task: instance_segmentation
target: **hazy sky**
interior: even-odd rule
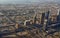
[[[13,3],[14,4],[21,3],[19,4],[24,3],[28,3],[39,2],[52,2],[50,1],[56,2],[60,0],[0,0],[0,4],[9,4]]]

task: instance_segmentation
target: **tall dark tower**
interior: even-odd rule
[[[45,18],[47,21],[46,20],[46,25],[47,25],[49,21],[49,16],[50,12],[49,10],[46,14],[45,12]]]
[[[59,12],[59,18],[60,16],[60,10]]]
[[[42,13],[41,20],[41,24],[43,25],[45,21],[45,19],[48,20],[49,16],[50,11],[49,13],[49,11],[45,13]]]
[[[42,13],[41,22],[42,26],[44,23],[45,13]]]
[[[46,14],[45,12],[45,19],[47,19],[48,21],[49,15],[49,10]]]
[[[59,10],[59,15],[57,17],[57,22],[60,23],[60,12]]]
[[[49,19],[49,14],[50,12],[49,11],[45,13],[44,25],[43,27],[45,31],[47,28],[49,22],[50,24]]]

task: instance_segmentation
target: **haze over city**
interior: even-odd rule
[[[59,3],[60,1],[60,0],[0,0],[0,4],[28,4],[35,3],[39,3],[50,2],[54,2]]]

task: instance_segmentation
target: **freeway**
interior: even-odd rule
[[[0,30],[0,35],[1,37],[7,35],[15,34],[18,35],[16,34],[20,32],[20,35],[24,34],[22,33],[25,32],[29,33],[29,32],[33,33],[39,30],[40,30],[39,33],[40,33],[41,29],[42,31],[41,26],[37,25],[39,26],[34,25],[36,26],[32,25],[34,26],[27,26],[23,27],[23,26],[17,29],[16,30],[15,25],[12,25],[8,26],[1,26],[0,29],[2,28],[7,28],[7,30],[3,30],[3,31]],[[48,30],[43,31],[47,33],[46,35],[46,36],[52,34],[56,33],[54,32],[59,32],[60,28],[60,23],[56,23],[56,24],[49,25],[47,28]],[[13,31],[9,30],[10,27],[13,27],[15,29]],[[57,29],[58,29],[58,30],[57,31]],[[49,32],[47,32],[47,31],[48,31]]]

